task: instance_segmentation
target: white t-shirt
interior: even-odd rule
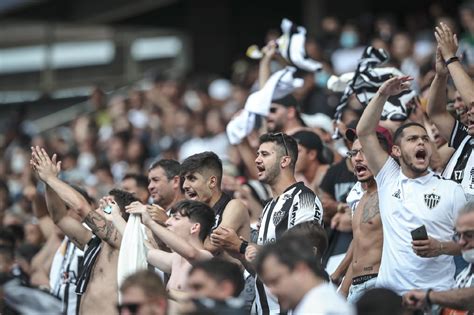
[[[315,287],[306,293],[306,294],[296,307],[292,313],[292,315],[307,315],[311,314],[324,315],[356,315],[355,311],[351,305],[338,293],[333,285],[329,283],[325,283]]]
[[[383,225],[383,234],[384,238],[381,264],[376,286],[390,288],[400,295],[411,289],[425,289],[432,288],[437,291],[450,289],[455,286],[454,278],[455,268],[452,256],[444,255],[431,258],[420,257],[413,253],[411,231],[425,224],[428,235],[440,241],[451,241],[454,233],[455,222],[459,209],[465,204],[466,200],[462,187],[453,181],[445,179],[431,172],[424,176],[414,179],[407,178],[401,171],[400,166],[390,156],[375,178],[378,186],[380,212]]]

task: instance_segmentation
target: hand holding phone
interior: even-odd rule
[[[411,231],[412,239],[412,240],[416,241],[417,240],[427,240],[428,238],[428,236],[425,225],[423,225]]]

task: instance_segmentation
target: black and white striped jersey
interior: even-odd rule
[[[474,143],[474,138],[469,135],[467,131],[467,127],[456,120],[449,142],[449,146],[454,148],[455,152],[451,157],[444,170],[442,176],[446,178],[451,179],[461,184],[468,200],[474,197],[474,156],[472,153],[472,147]]]
[[[66,236],[57,251],[53,260],[50,273],[50,281],[51,293],[61,299],[63,304],[63,308],[62,310],[65,315],[76,315],[78,312],[80,299],[76,293],[76,282],[81,271],[83,257],[84,253],[71,242],[67,236]]]
[[[263,245],[275,242],[287,230],[302,222],[311,221],[321,225],[322,224],[323,210],[322,205],[319,199],[311,189],[307,187],[301,182],[297,182],[286,189],[284,193],[268,202],[263,210],[260,225],[257,243],[259,245]],[[257,277],[256,282],[256,298],[253,312],[260,314],[278,314],[280,310],[277,299],[273,296],[262,282]]]
[[[275,199],[270,200],[263,209],[260,225],[257,244],[262,245],[275,242],[284,232],[299,223],[309,221],[313,221],[316,223],[322,224],[323,209],[320,200],[311,189],[307,187],[301,182],[297,182],[286,189],[284,193],[279,196]]]

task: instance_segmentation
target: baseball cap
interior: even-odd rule
[[[386,143],[388,152],[391,152],[391,148],[393,144],[392,137],[390,133],[386,128],[379,126],[377,126],[376,131],[377,137],[379,140],[379,142]],[[352,128],[348,128],[345,133],[345,136],[348,141],[353,142],[357,139],[357,136],[356,129]]]
[[[299,110],[300,106],[299,107],[299,103],[293,95],[289,94],[279,99],[272,100],[272,103],[275,103],[281,105],[285,107],[294,107]]]

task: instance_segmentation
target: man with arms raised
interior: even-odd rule
[[[76,293],[81,295],[79,314],[114,314],[118,296],[117,273],[117,264],[121,239],[121,234],[105,216],[102,208],[94,210],[82,195],[69,185],[57,178],[60,167],[60,162],[56,162],[56,156],[51,160],[44,149],[35,146],[32,150],[32,158],[31,163],[38,176],[46,185],[46,199],[59,198],[68,206],[79,214],[83,221],[92,231],[88,230],[78,221],[67,215],[66,209],[58,208],[50,209],[54,221],[63,231],[79,248],[84,250],[84,257],[83,270],[76,284]],[[123,191],[113,190],[108,200],[115,211],[124,212],[125,206],[136,200],[133,195]]]
[[[381,264],[377,280],[377,286],[390,288],[398,294],[402,294],[412,288],[435,288],[439,291],[454,286],[454,276],[455,268],[453,258],[446,255],[455,255],[460,253],[460,247],[452,241],[455,219],[459,210],[466,201],[462,187],[454,182],[440,177],[428,170],[432,152],[428,135],[424,127],[417,123],[408,123],[398,128],[393,137],[392,155],[398,160],[399,164],[384,150],[377,139],[376,130],[384,105],[388,98],[398,94],[409,87],[412,78],[404,76],[389,79],[379,89],[364,111],[357,127],[357,134],[369,168],[374,175],[378,187],[380,215],[382,220],[384,238]],[[411,231],[425,225],[428,239],[412,241]]]
[[[215,216],[215,222],[211,230],[213,230],[221,226],[234,230],[239,235],[249,240],[250,235],[250,227],[248,211],[240,201],[231,198],[221,190],[222,171],[222,163],[218,156],[212,152],[208,151],[192,155],[184,160],[181,166],[181,174],[184,178],[183,186],[185,193],[185,198],[189,200],[195,200],[203,202],[213,209]],[[219,248],[206,241],[206,248],[214,253],[218,252]]]
[[[449,178],[461,184],[469,200],[474,197],[474,156],[472,153],[474,130],[474,86],[472,80],[463,68],[455,54],[457,50],[457,41],[455,36],[446,24],[441,23],[436,29],[435,35],[438,43],[436,58],[436,74],[430,88],[430,95],[427,108],[427,112],[431,121],[435,124],[439,131],[440,135],[449,141],[449,146],[455,149],[442,174],[444,177]],[[447,81],[450,73],[456,88],[467,107],[467,126],[463,125],[462,121],[454,119],[448,112],[446,108],[447,103],[446,94]]]

